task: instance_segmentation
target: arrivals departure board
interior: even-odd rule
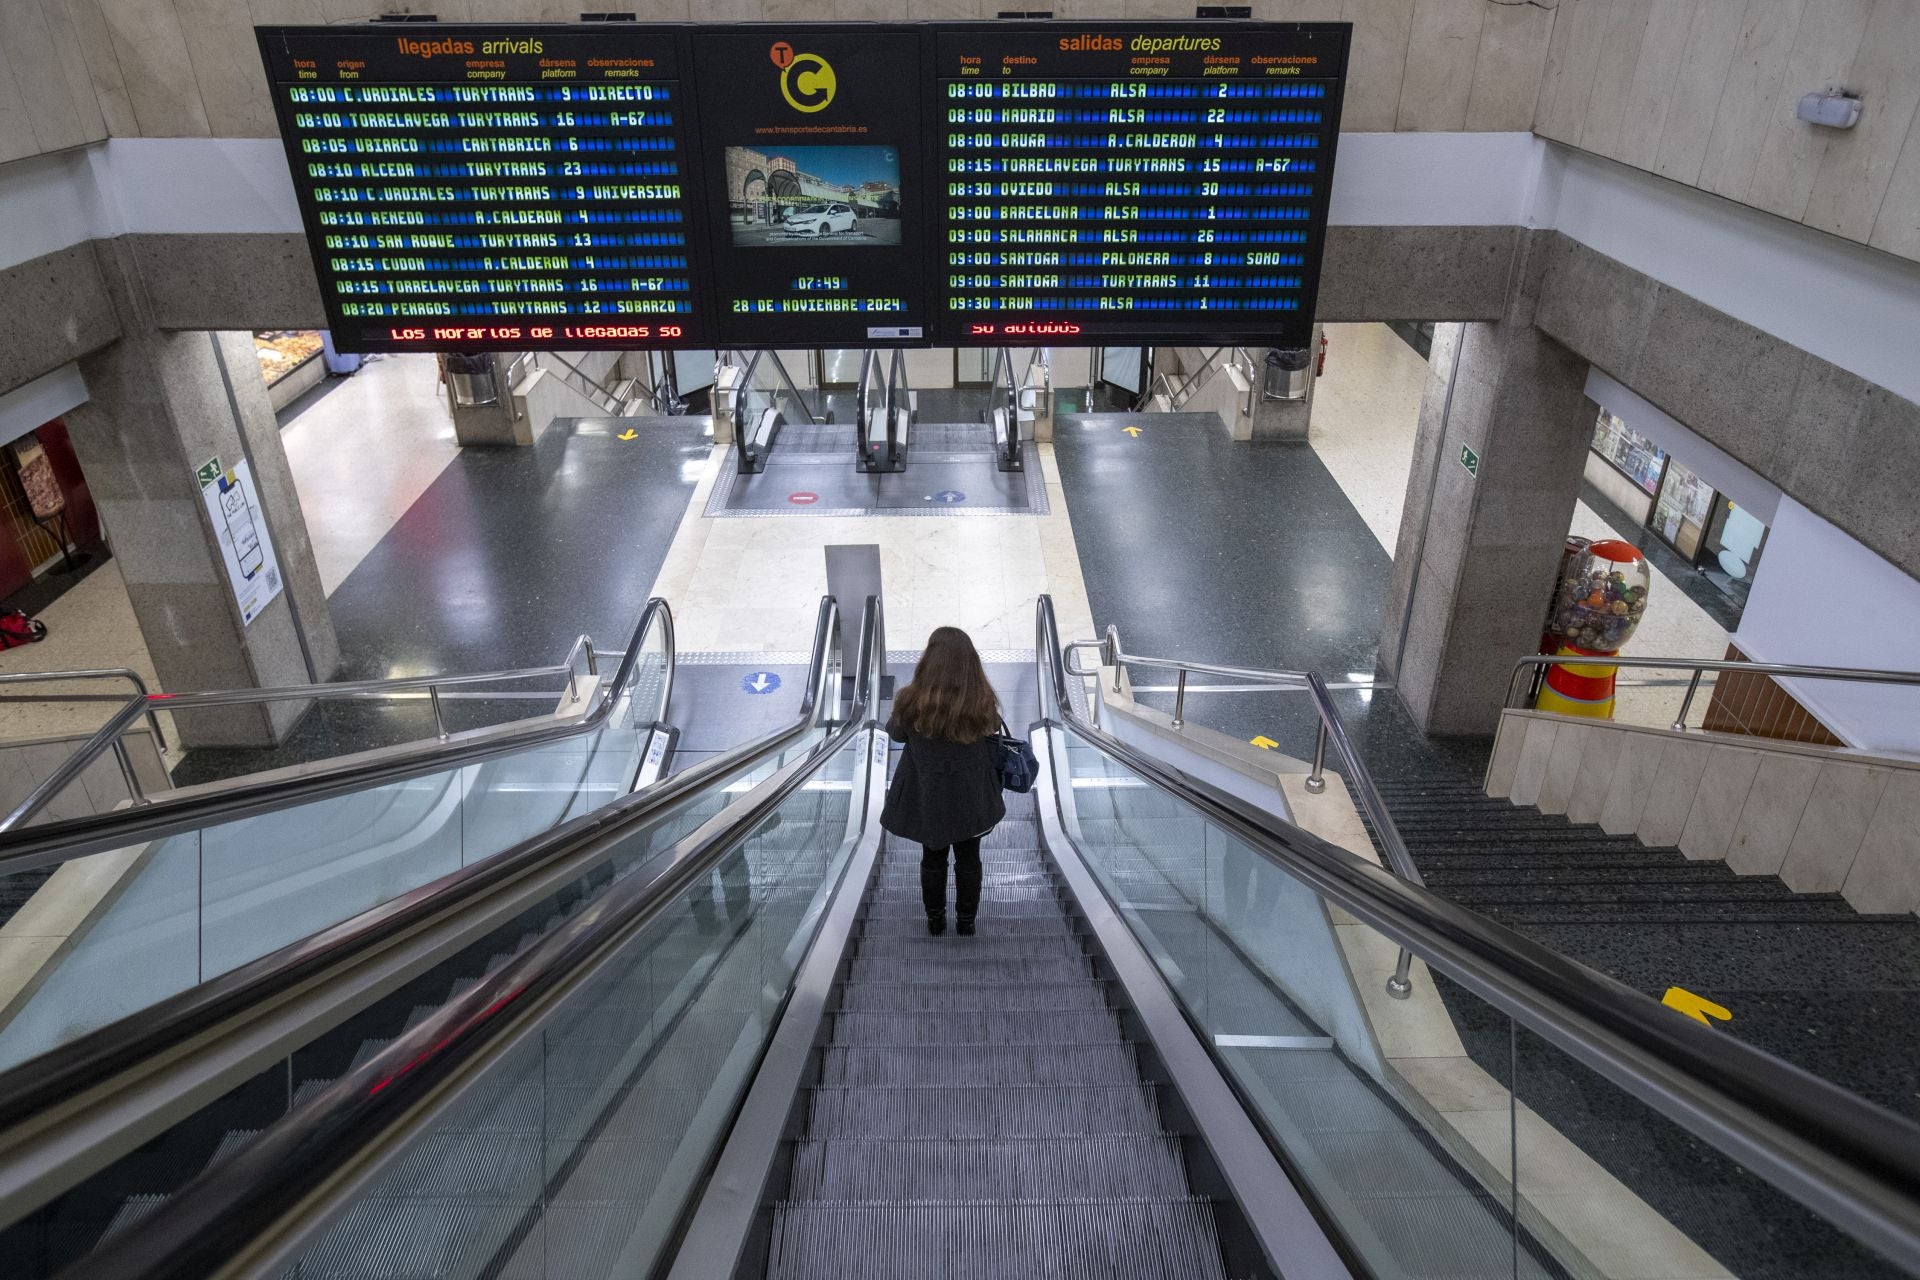
[[[1311,334],[1351,25],[1204,21],[1007,23],[433,24],[258,28],[260,45],[334,342],[340,351],[1064,345],[1194,342],[1303,347]]]
[[[1217,22],[1103,26],[1071,23],[944,26],[936,34],[938,137],[931,156],[942,207],[935,231],[943,344],[982,345],[1185,340],[1305,347],[1310,332],[1337,133],[1349,27],[1343,24],[1287,25]]]
[[[259,36],[336,349],[344,351],[637,348],[714,345],[695,246],[699,189],[687,171],[687,129],[678,29],[622,24],[605,28],[396,24],[369,28],[261,28]]]

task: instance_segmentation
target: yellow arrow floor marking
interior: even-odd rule
[[[1710,1018],[1721,1021],[1730,1021],[1732,1015],[1728,1009],[1714,1002],[1677,986],[1669,988],[1662,997],[1662,1003],[1705,1025],[1711,1025]]]
[[[1136,426],[1129,426],[1122,429],[1125,433],[1136,439],[1142,434],[1143,428]]]
[[[1277,741],[1264,736],[1257,736],[1249,740],[1250,744],[1258,748],[1268,750],[1275,749],[1278,745]]]
[[[622,441],[631,441],[637,438],[638,434],[636,430],[630,427],[624,432],[619,434],[616,438]]]

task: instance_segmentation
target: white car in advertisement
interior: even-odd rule
[[[851,207],[843,203],[831,203],[790,212],[783,221],[783,228],[788,234],[818,236],[854,230],[857,219]]]

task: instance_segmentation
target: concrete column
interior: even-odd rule
[[[1399,697],[1421,729],[1433,735],[1492,733],[1514,661],[1536,650],[1578,490],[1597,409],[1583,394],[1587,363],[1534,328],[1532,314],[1541,268],[1538,253],[1525,253],[1502,320],[1443,326],[1436,335],[1381,637],[1381,666],[1394,674]]]
[[[330,679],[338,664],[338,648],[301,508],[251,340],[248,334],[161,330],[154,325],[139,275],[122,242],[95,242],[97,255],[125,336],[80,362],[91,399],[65,416],[149,652],[165,689],[178,692],[292,685]],[[224,469],[248,461],[283,580],[282,592],[244,625],[196,471],[216,456]],[[306,706],[288,702],[184,713],[177,718],[180,738],[186,746],[257,746],[278,743]]]
[[[1313,374],[1318,355],[1323,326],[1316,324],[1312,328],[1308,349],[1308,373],[1305,398],[1300,400],[1280,400],[1266,398],[1261,389],[1266,373],[1265,359],[1268,349],[1254,349],[1256,390],[1252,400],[1253,410],[1248,438],[1256,440],[1288,440],[1307,441],[1309,434],[1311,413],[1318,380]]]

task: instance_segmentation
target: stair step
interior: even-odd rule
[[[833,1277],[837,1280],[948,1280],[952,1277],[1019,1277],[1030,1280],[1226,1280],[1212,1202],[1198,1198],[1156,1200],[1067,1199],[1009,1205],[979,1202],[901,1203],[804,1202],[778,1204],[774,1208],[767,1274],[770,1280]]]
[[[934,1088],[865,1086],[816,1088],[807,1092],[806,1131],[809,1136],[919,1138],[1040,1137],[1097,1133],[1113,1135],[1161,1132],[1162,1120],[1158,1087],[1137,1081],[1110,1085],[1048,1085],[952,1086]]]
[[[1117,1136],[1053,1136],[1042,1138],[816,1138],[794,1143],[789,1201],[945,1201],[957,1199],[988,1199],[997,1204],[1050,1201],[1067,1189],[1077,1198],[1178,1199],[1188,1194],[1179,1138],[1170,1134]]]
[[[1077,1043],[1055,1040],[1037,1043],[948,1044],[931,1046],[857,1047],[830,1045],[820,1051],[821,1085],[869,1084],[895,1086],[1109,1083],[1138,1083],[1139,1065],[1135,1047],[1124,1043]]]
[[[918,1045],[1040,1041],[1051,1036],[1066,1040],[1088,1042],[1122,1038],[1122,1030],[1115,1011],[1054,1008],[1020,1011],[998,1009],[909,1013],[834,1013],[831,1042],[849,1046]]]
[[[1672,864],[1664,862],[1617,863],[1554,857],[1516,867],[1510,859],[1496,859],[1445,861],[1422,866],[1422,875],[1429,887],[1490,885],[1550,881],[1572,884],[1664,884],[1717,885],[1734,883],[1742,879],[1721,863],[1705,861]]]
[[[1738,902],[1729,904],[1591,903],[1487,905],[1474,908],[1504,922],[1527,924],[1583,924],[1684,925],[1688,924],[1793,925],[1856,923],[1863,918],[1843,901],[1838,903],[1780,904]]]
[[[1787,903],[1817,907],[1831,904],[1818,898],[1799,898],[1776,879],[1702,884],[1672,883],[1649,885],[1635,883],[1523,882],[1517,879],[1500,884],[1452,885],[1446,895],[1465,904],[1544,904],[1553,905],[1650,903],[1672,905],[1738,904],[1774,907]]]

